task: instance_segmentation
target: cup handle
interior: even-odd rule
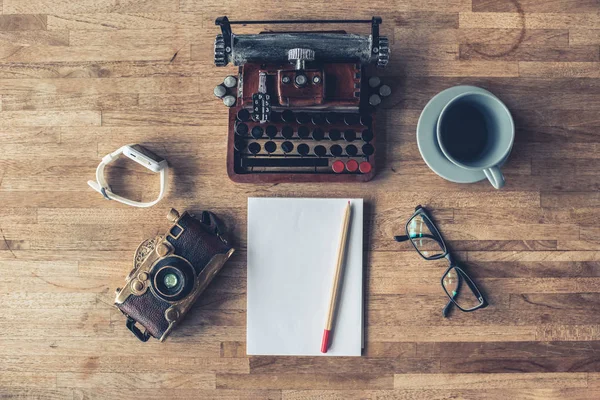
[[[505,179],[503,175],[498,166],[493,166],[493,167],[486,169],[483,170],[483,171],[490,182],[494,188],[498,189],[502,188],[505,184]]]

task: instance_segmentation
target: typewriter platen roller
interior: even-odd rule
[[[379,35],[380,17],[374,17],[370,20],[329,20],[230,21],[225,16],[215,21],[223,33],[216,36],[214,54],[217,67],[232,64],[239,67],[238,77],[229,76],[215,89],[215,93],[229,108],[229,123],[227,168],[230,178],[237,182],[250,182],[369,181],[375,174],[376,137],[375,128],[375,106],[379,104],[382,96],[390,95],[389,87],[380,84],[379,79],[367,79],[366,67],[373,64],[383,69],[389,61],[389,47],[387,38]],[[303,24],[307,23],[332,24],[348,24],[367,23],[371,25],[371,34],[367,36],[338,31],[322,32],[266,32],[237,35],[232,32],[231,24]]]

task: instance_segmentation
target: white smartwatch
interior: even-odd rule
[[[138,144],[126,145],[111,153],[103,157],[101,162],[98,166],[96,172],[96,181],[88,180],[88,185],[100,193],[108,200],[114,200],[135,207],[149,207],[158,203],[164,196],[166,192],[168,183],[168,164],[166,160]],[[160,192],[158,198],[151,202],[140,202],[128,199],[113,193],[104,176],[104,170],[106,166],[118,158],[122,154],[155,173],[160,173]]]

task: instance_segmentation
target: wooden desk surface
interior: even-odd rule
[[[600,391],[600,116],[600,17],[598,0],[374,0],[367,2],[276,1],[188,0],[0,0],[0,238],[0,398],[130,398],[415,399],[600,398]],[[384,156],[377,179],[364,185],[234,185],[225,173],[226,110],[211,94],[216,83],[236,69],[213,67],[214,18],[223,14],[235,19],[383,16],[382,32],[393,40],[392,62],[383,75],[394,91],[379,113],[379,141]],[[366,350],[361,358],[245,357],[245,256],[246,200],[248,196],[363,196],[368,203],[366,242]],[[169,224],[164,217],[170,208],[216,211],[227,220],[239,250],[175,334],[166,343],[140,343],[125,329],[123,316],[112,307],[113,294],[130,269],[133,253],[140,240],[163,231]],[[513,112],[517,126],[516,145],[505,169],[507,187],[497,192],[486,182],[462,186],[439,179],[422,161],[414,137],[420,109],[439,90],[461,83],[479,85],[497,94]],[[170,196],[149,210],[134,209],[106,200],[86,186],[103,154],[131,142],[145,143],[172,163],[174,175]],[[453,249],[485,289],[491,304],[488,309],[443,319],[440,311],[446,299],[439,284],[444,262],[425,262],[407,245],[393,242],[417,203],[429,206]],[[115,189],[149,201],[158,190],[157,178],[139,168],[118,177],[130,164],[121,163],[111,170]],[[237,32],[256,32],[258,27],[236,27]]]

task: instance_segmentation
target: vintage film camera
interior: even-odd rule
[[[199,296],[206,288],[234,251],[224,236],[217,218],[210,212],[202,212],[200,220],[185,211],[182,215],[172,208],[167,218],[174,223],[165,235],[160,235],[146,240],[139,245],[134,257],[134,267],[126,279],[126,285],[116,291],[115,306],[127,316],[126,326],[144,343],[151,336],[163,341],[169,334],[178,322],[180,322]],[[137,327],[136,322],[145,328],[144,333]]]
[[[215,88],[215,95],[230,107],[227,163],[228,175],[235,182],[366,181],[371,179],[375,172],[375,106],[381,102],[381,97],[391,94],[390,87],[381,84],[377,76],[367,77],[369,65],[386,67],[390,56],[388,38],[378,35],[382,18],[374,17],[370,20],[256,21],[229,21],[227,17],[220,17],[215,21],[223,33],[216,36],[214,53],[216,66],[239,65],[238,76],[229,76]],[[231,24],[303,24],[307,23],[334,24],[369,23],[372,29],[369,36],[348,33],[344,31],[264,32],[257,34],[233,34]]]

